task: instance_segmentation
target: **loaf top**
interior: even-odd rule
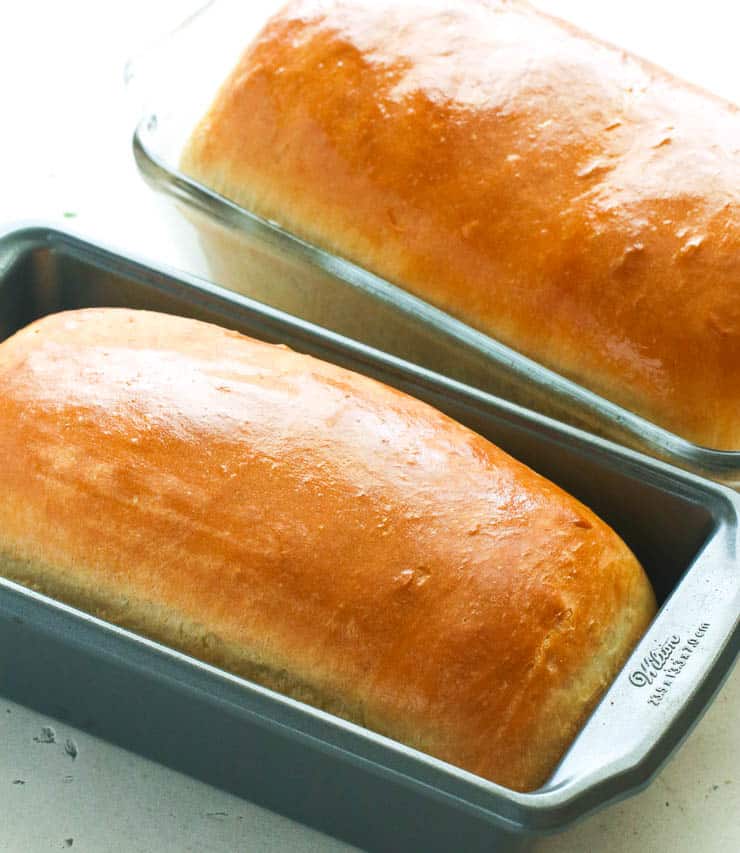
[[[0,345],[0,571],[76,605],[369,727],[504,785],[530,790],[544,781],[648,624],[655,607],[652,589],[635,557],[615,533],[586,507],[484,439],[422,402],[337,366],[191,319],[120,309],[94,309],[48,316]]]
[[[517,0],[436,0],[430,3],[377,0],[299,0],[272,19],[235,68],[191,139],[182,159],[183,170],[225,196],[400,285],[551,368],[702,446],[740,450],[740,114],[738,109]]]

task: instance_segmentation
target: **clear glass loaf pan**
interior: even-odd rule
[[[360,267],[298,239],[280,227],[232,203],[178,171],[180,152],[195,123],[204,114],[218,87],[266,18],[280,3],[274,0],[252,3],[217,0],[195,14],[153,48],[130,62],[126,73],[141,116],[134,135],[134,152],[140,171],[149,184],[174,202],[183,216],[170,218],[186,240],[199,240],[205,254],[208,276],[219,284],[400,357],[728,485],[740,489],[740,451],[721,451],[697,446],[539,364]]]
[[[0,341],[44,314],[80,307],[119,306],[162,311],[209,321],[343,365],[427,401],[494,442],[588,504],[624,538],[644,565],[661,605],[658,615],[547,783],[531,794],[514,792],[355,725],[196,660],[3,579],[0,562],[0,695],[30,706],[194,776],[373,851],[503,852],[523,849],[534,834],[556,831],[646,785],[704,712],[737,657],[740,635],[739,495],[733,491],[334,334],[194,278],[142,263],[52,228],[36,227],[0,232]]]

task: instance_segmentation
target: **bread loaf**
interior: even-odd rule
[[[300,0],[272,19],[230,75],[184,151],[182,169],[203,184],[302,237],[362,265],[542,363],[693,442],[718,449],[740,449],[740,114],[737,108],[517,0]]]
[[[655,607],[651,586],[636,559],[615,533],[580,503],[479,436],[422,402],[339,367],[197,321],[123,309],[93,309],[48,316],[0,344],[0,574],[513,788],[532,789],[544,781],[650,621]]]

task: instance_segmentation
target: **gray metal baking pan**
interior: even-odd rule
[[[521,795],[349,723],[228,674],[4,580],[0,580],[0,693],[173,767],[370,850],[521,850],[534,834],[555,831],[647,784],[701,715],[734,662],[739,647],[740,567],[737,556],[740,497],[733,491],[467,387],[198,280],[144,264],[51,228],[32,226],[0,232],[0,339],[43,314],[74,307],[114,305],[153,309],[205,319],[345,365],[422,398],[486,436],[590,505],[627,540],[647,569],[662,605],[652,626],[548,782],[536,792]]]

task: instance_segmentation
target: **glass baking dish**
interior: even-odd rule
[[[203,272],[215,282],[250,297],[463,382],[728,485],[740,489],[740,451],[721,451],[695,445],[543,366],[351,262],[309,244],[270,222],[236,205],[178,171],[179,155],[192,129],[208,107],[218,87],[267,16],[283,3],[273,0],[247,4],[226,0],[215,0],[189,17],[184,23],[127,65],[127,80],[141,117],[133,137],[134,154],[141,173],[150,185],[172,201],[182,216],[169,218],[187,241],[199,240],[205,258]]]

